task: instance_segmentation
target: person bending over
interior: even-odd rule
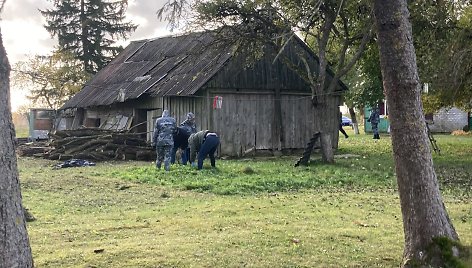
[[[190,135],[188,141],[190,149],[190,162],[194,167],[195,165],[196,156],[199,164],[197,166],[199,170],[203,168],[203,162],[207,155],[209,156],[211,163],[211,167],[216,167],[215,158],[215,153],[218,147],[220,140],[217,134],[213,132],[207,130],[203,130],[196,133]],[[198,151],[198,158],[197,156]]]

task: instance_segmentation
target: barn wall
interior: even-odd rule
[[[297,43],[293,41],[286,46],[281,56],[274,60],[279,52],[267,49],[263,57],[254,62],[241,56],[235,56],[207,83],[206,87],[211,88],[241,90],[251,89],[256,90],[272,90],[276,88],[293,92],[303,92],[310,93],[311,91],[309,86],[305,80],[301,79],[300,75],[287,66],[282,59],[289,59],[290,62],[298,62],[298,68],[304,70],[305,68],[297,53],[303,54],[305,59],[309,59],[311,71],[316,72],[317,68],[316,60],[306,51],[300,47]]]
[[[146,109],[148,112],[147,129],[148,133],[147,137],[148,141],[151,141],[153,131],[156,118],[160,117],[163,110],[168,110],[171,116],[175,118],[178,125],[185,120],[188,112],[193,112],[196,117],[197,130],[208,129],[207,124],[207,117],[205,116],[206,110],[202,103],[206,103],[203,97],[183,97],[158,97],[145,99],[136,106],[142,109]]]
[[[210,119],[209,123],[210,129],[219,133],[221,140],[220,152],[224,155],[241,156],[248,152],[258,150],[303,149],[314,133],[320,130],[320,123],[311,103],[311,96],[306,94],[297,94],[281,93],[281,120],[277,117],[275,108],[277,103],[274,92],[265,92],[261,93],[247,92],[230,93],[226,90],[214,91],[209,92],[207,100],[212,100],[215,95],[223,97],[222,109],[213,109],[211,103],[207,105],[208,109],[206,113]],[[335,97],[331,100],[331,107],[336,107],[329,111],[331,120],[330,125],[333,132],[333,144],[337,144],[339,119],[338,113],[339,97]],[[281,126],[281,133],[278,126]]]
[[[197,130],[201,130],[203,125],[205,125],[204,121],[206,121],[206,119],[203,105],[201,104],[204,102],[204,98],[199,96],[192,97],[165,97],[163,100],[163,108],[169,110],[171,116],[176,119],[178,125],[185,120],[188,112],[194,113],[196,117]]]
[[[314,133],[320,131],[320,123],[311,102],[311,90],[309,85],[294,71],[283,62],[282,58],[287,57],[292,62],[299,62],[301,69],[305,68],[296,53],[302,53],[305,58],[310,58],[312,72],[317,70],[317,60],[296,42],[292,42],[283,51],[284,56],[279,57],[274,63],[276,52],[272,51],[267,51],[264,57],[250,65],[241,58],[234,58],[229,62],[205,85],[207,99],[211,101],[214,96],[218,95],[223,97],[223,109],[211,109],[211,103],[207,105],[210,116],[209,128],[223,132],[221,150],[223,154],[242,155],[252,149],[261,150],[271,150],[300,149],[304,148]],[[328,108],[323,112],[328,113],[329,123],[333,139],[332,143],[336,148],[338,143],[339,117],[339,106],[341,102],[341,96],[335,95],[329,98]],[[327,85],[330,81],[330,76],[328,75]]]
[[[190,111],[196,114],[197,130],[203,130],[207,129],[219,133],[221,140],[219,155],[242,156],[255,150],[270,150],[303,149],[314,133],[320,130],[320,123],[311,103],[311,98],[310,94],[281,92],[278,104],[275,91],[236,91],[211,89],[202,91],[201,95],[193,97],[170,97],[147,99],[138,105],[131,103],[125,103],[114,107],[86,109],[85,118],[101,118],[101,122],[107,117],[117,114],[135,116],[137,108],[147,111],[147,121],[148,141],[151,137],[155,119],[160,116],[162,109],[168,109],[179,125],[186,118],[186,114]],[[338,137],[339,112],[338,107],[341,97],[332,97],[328,106],[335,108],[327,111],[332,119],[330,125],[333,130],[333,144],[337,145]],[[214,96],[221,96],[223,100],[221,109],[213,109],[213,100]],[[280,118],[276,113],[276,104],[280,106]],[[147,105],[151,102],[155,105]]]

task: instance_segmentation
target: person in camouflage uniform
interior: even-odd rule
[[[174,135],[174,141],[179,143],[177,147],[177,145],[172,149],[171,160],[171,164],[175,163],[175,156],[178,149],[181,148],[182,152],[181,156],[182,164],[185,165],[189,159],[190,152],[190,148],[188,146],[188,141],[189,135],[197,132],[195,120],[195,116],[192,112],[188,112],[186,116],[188,118],[181,123],[179,127],[179,132],[176,140]],[[184,142],[184,135],[187,135]]]
[[[177,128],[175,119],[171,117],[168,110],[164,110],[161,117],[156,120],[155,125],[153,136],[153,143],[156,147],[157,158],[156,163],[156,168],[160,169],[163,161],[166,172],[170,170],[171,155],[171,151],[174,145],[173,136]]]
[[[378,123],[380,122],[379,109],[376,107],[375,106],[372,110],[370,115],[367,121],[371,123],[373,134],[373,139],[380,139],[378,128]]]
[[[189,145],[190,149],[190,162],[192,166],[195,166],[195,162],[198,151],[198,170],[202,169],[203,165],[203,161],[207,155],[210,157],[211,165],[213,168],[216,167],[215,158],[215,153],[220,143],[220,139],[216,133],[207,130],[203,130],[196,133],[191,134],[188,140]]]

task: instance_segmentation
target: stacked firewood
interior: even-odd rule
[[[95,128],[81,128],[83,129],[57,131],[54,133],[50,133],[50,145],[52,149],[44,154],[44,157],[53,160],[84,159],[95,161],[102,161],[115,159],[118,160],[152,160],[156,157],[155,152],[152,147],[147,144],[145,140],[141,138],[140,134],[114,131]]]

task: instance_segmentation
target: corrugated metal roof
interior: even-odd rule
[[[216,32],[202,32],[179,36],[171,36],[155,39],[135,41],[126,47],[116,58],[100,71],[75,95],[60,109],[108,105],[115,103],[138,98],[145,93],[151,96],[189,96],[194,94],[212,78],[232,56],[232,47],[214,45],[218,42],[215,37]],[[315,61],[319,61],[316,55],[300,39],[296,38],[303,48],[313,55]],[[347,90],[346,86],[340,81],[341,88]],[[333,75],[332,71],[328,69],[329,76]]]
[[[183,36],[170,36],[157,39],[136,41],[132,43],[111,62],[99,72],[83,87],[81,91],[72,97],[61,109],[80,107],[107,105],[131,99],[135,99],[145,93],[155,96],[173,96],[177,95],[184,96],[192,95],[214,75],[231,56],[231,47],[219,48],[210,44],[216,40],[211,32],[195,33]]]

